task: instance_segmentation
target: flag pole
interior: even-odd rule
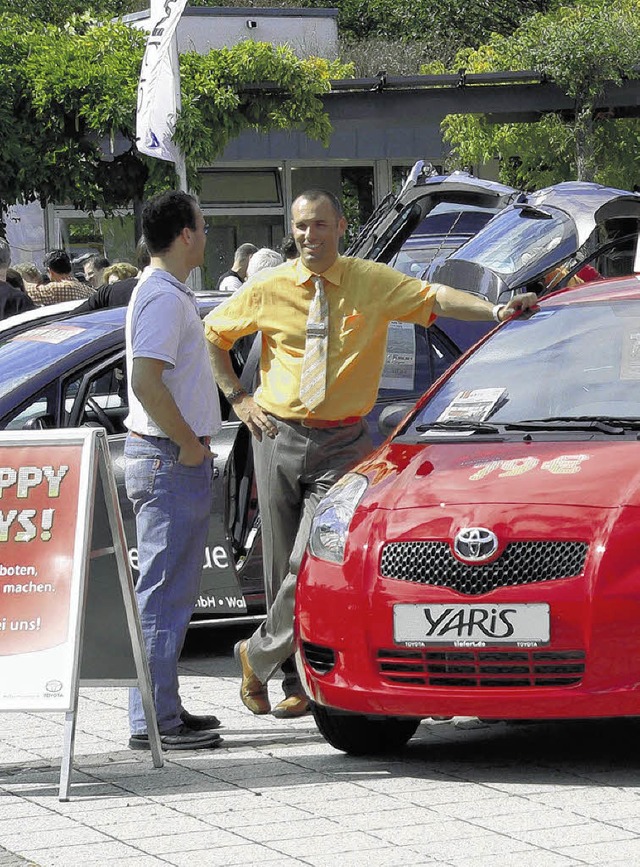
[[[176,111],[176,116],[181,109],[181,93],[180,78],[179,59],[177,41],[177,28],[173,34],[171,42],[170,55],[170,61],[173,75],[174,87],[174,99]],[[186,164],[185,156],[181,149],[175,148],[175,167],[179,185],[179,189],[185,192],[189,192],[187,177]]]

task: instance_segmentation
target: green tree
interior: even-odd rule
[[[91,0],[87,2],[83,0],[0,0],[0,13],[6,13],[20,17],[25,21],[40,23],[44,22],[56,25],[62,26],[72,17],[88,13],[97,18],[106,19],[117,17],[130,12],[148,8],[147,0]]]
[[[67,202],[87,210],[125,206],[162,186],[175,184],[174,165],[139,154],[134,144],[138,79],[145,45],[144,33],[121,23],[98,23],[87,14],[70,19],[64,26],[38,24],[4,13],[0,15],[0,214],[14,201]],[[181,85],[184,108],[177,121],[176,139],[185,153],[190,182],[196,189],[198,168],[219,156],[231,137],[248,128],[260,129],[301,127],[308,135],[326,142],[331,128],[320,97],[330,89],[330,78],[348,73],[346,67],[319,59],[300,60],[289,49],[258,43],[247,43],[205,55],[189,54],[181,56]],[[266,80],[275,84],[266,91],[255,85]]]
[[[543,15],[535,15],[508,37],[494,35],[488,43],[473,51],[460,52],[454,66],[473,72],[512,70],[536,70],[557,84],[573,102],[573,111],[568,114],[547,114],[535,123],[492,124],[482,115],[450,115],[443,122],[444,137],[452,146],[453,161],[458,164],[471,164],[499,157],[501,162],[501,176],[504,181],[526,188],[540,187],[572,177],[628,187],[639,181],[640,121],[636,118],[612,118],[609,112],[598,110],[605,85],[610,82],[620,84],[625,77],[632,77],[640,61],[640,3],[636,0],[623,0],[615,5],[607,0],[593,0],[573,7],[562,7]]]

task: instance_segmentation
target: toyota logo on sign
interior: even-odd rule
[[[498,548],[498,540],[495,534],[491,530],[480,527],[472,527],[461,529],[456,535],[454,541],[454,551],[459,558],[468,561],[478,562],[490,559],[496,552]]]

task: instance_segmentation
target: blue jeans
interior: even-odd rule
[[[137,531],[139,578],[135,589],[143,634],[149,663],[159,730],[164,733],[180,725],[182,706],[179,695],[177,665],[199,589],[211,508],[212,484],[212,459],[207,459],[198,467],[188,467],[178,463],[179,446],[165,438],[128,435],[125,446],[125,480],[127,494],[133,505]],[[129,713],[131,734],[147,732],[140,691],[133,688],[130,692]]]

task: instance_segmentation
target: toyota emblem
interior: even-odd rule
[[[468,561],[477,562],[489,560],[496,552],[498,548],[498,541],[497,537],[491,530],[481,527],[462,528],[456,535],[454,541],[454,551],[459,558]]]

